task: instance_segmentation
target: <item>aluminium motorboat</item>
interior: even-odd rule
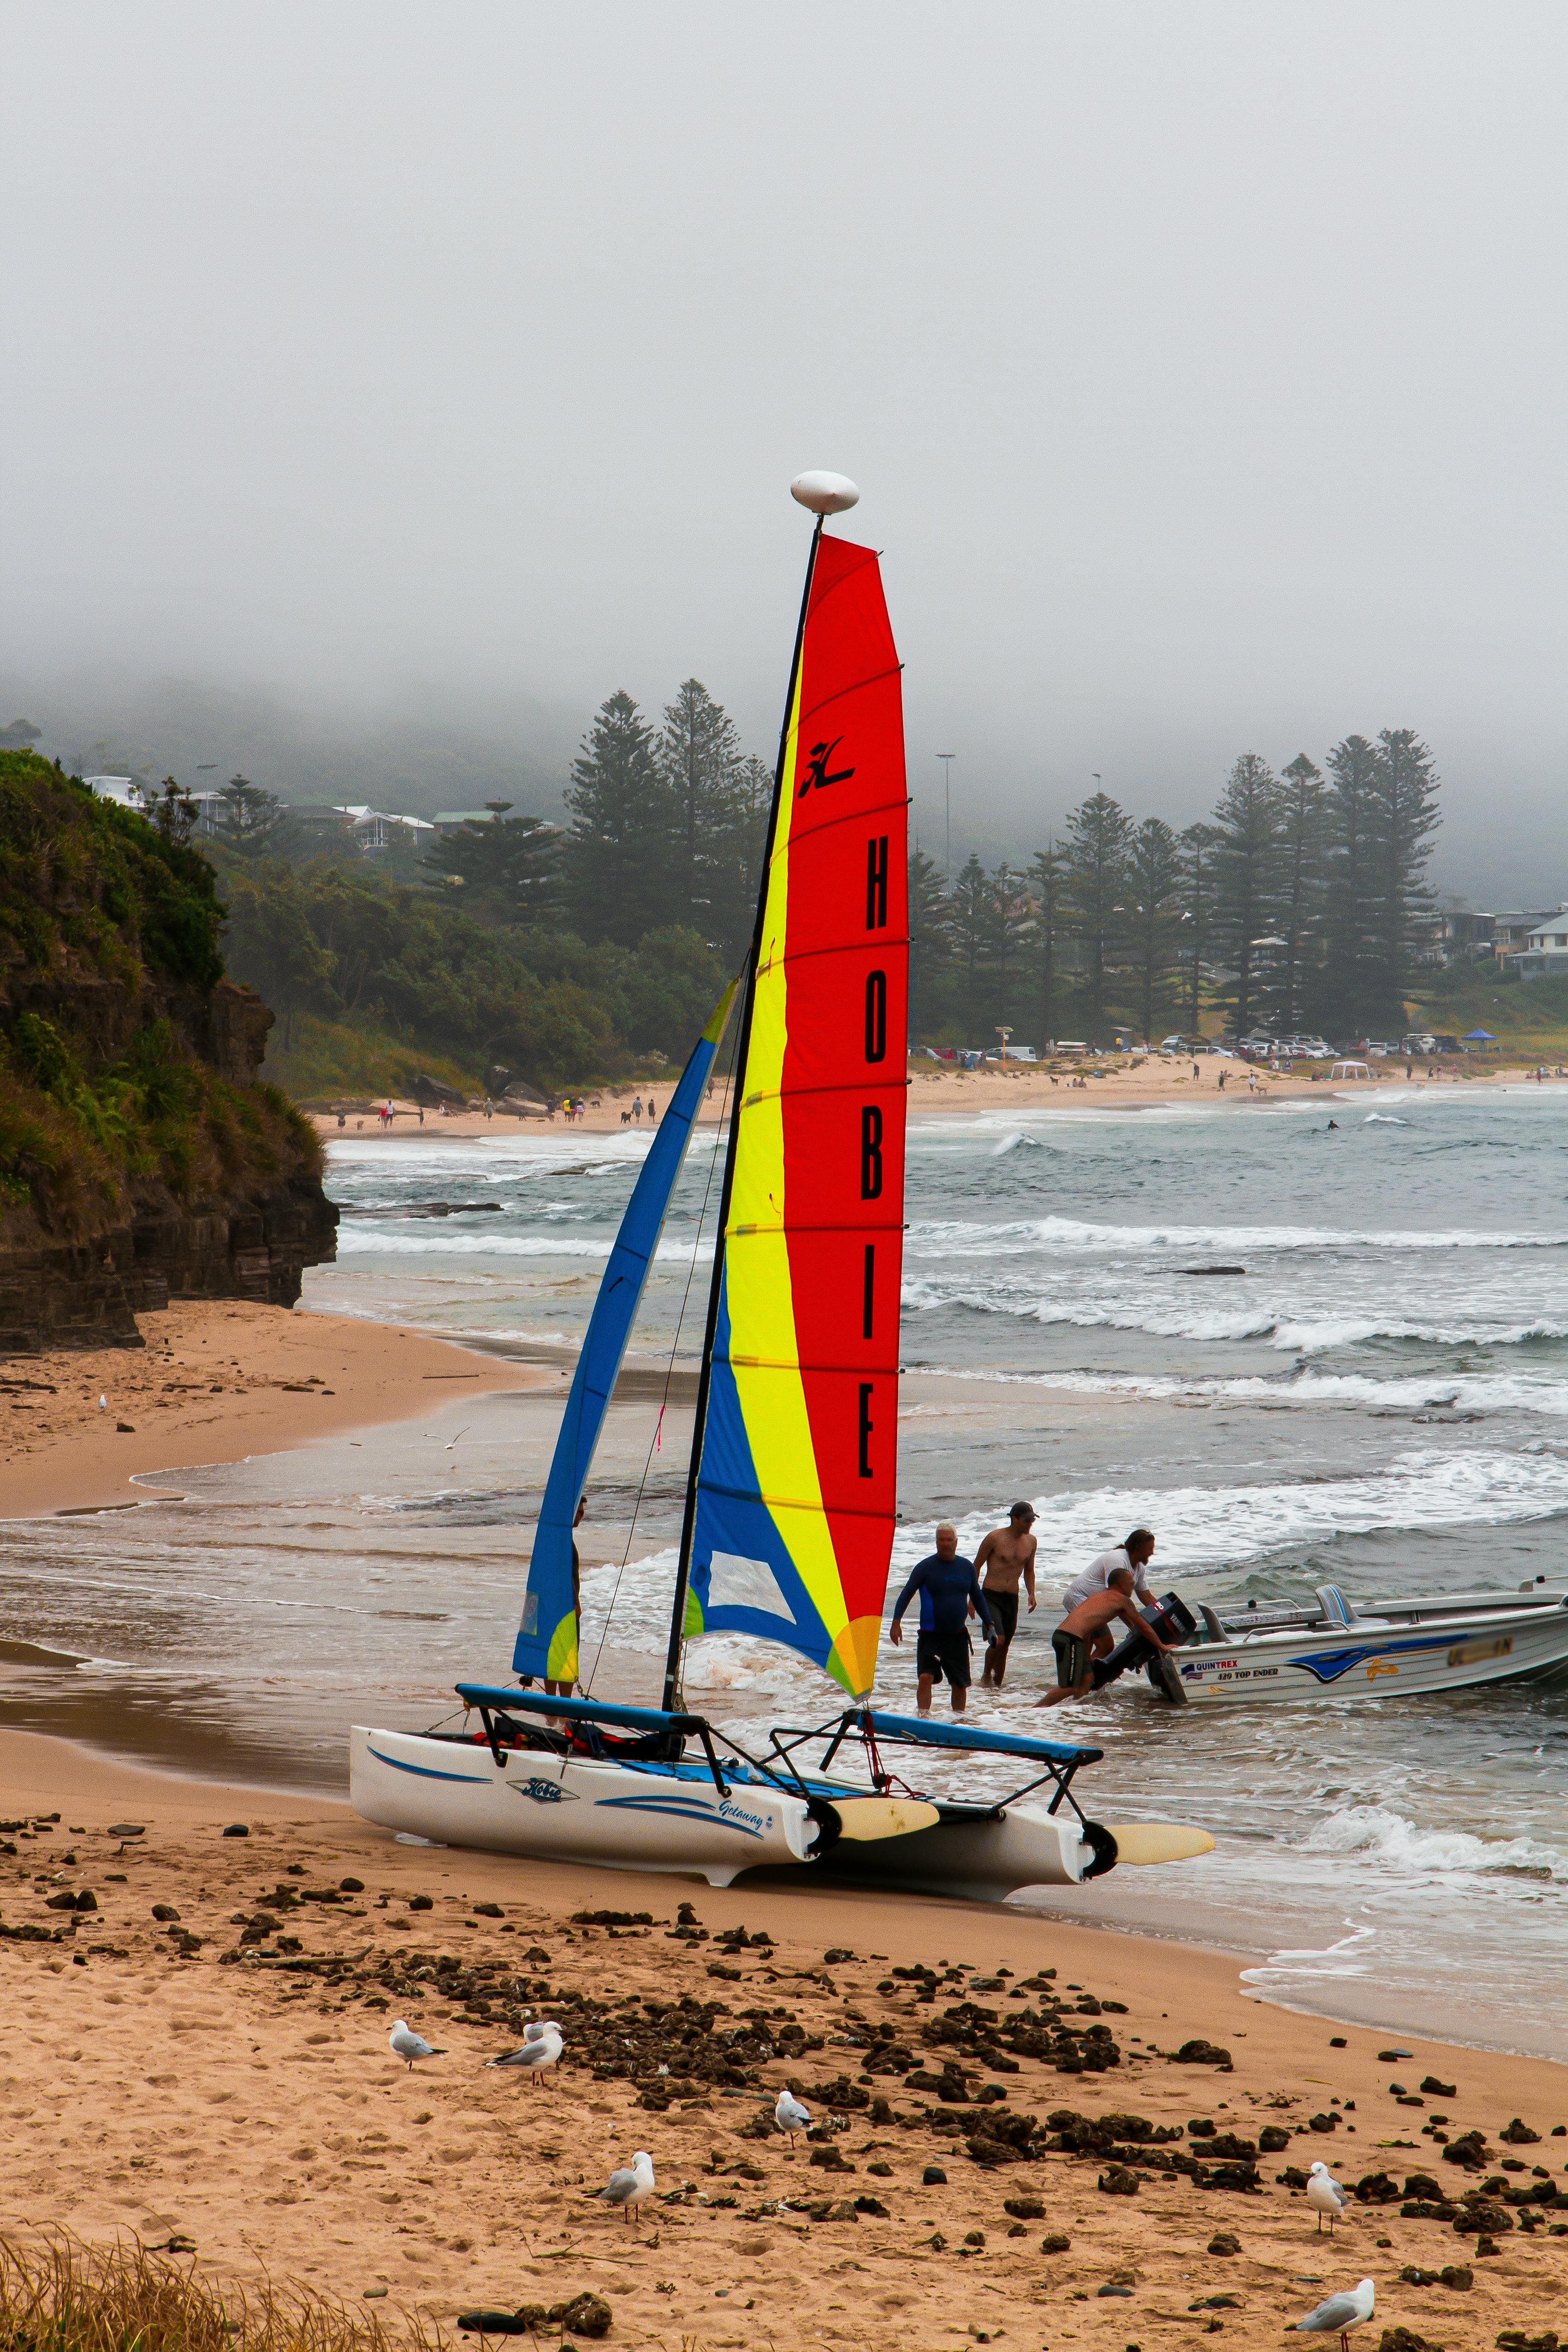
[[[1199,1603],[1202,1629],[1167,1657],[1151,1662],[1148,1677],[1156,1693],[1177,1703],[1268,1702],[1285,1699],[1414,1696],[1540,1678],[1568,1669],[1568,1589],[1539,1578],[1511,1591],[1484,1591],[1352,1601],[1334,1583],[1318,1586],[1311,1603],[1297,1607],[1256,1602],[1222,1611]]]

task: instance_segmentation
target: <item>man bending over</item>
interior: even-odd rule
[[[957,1532],[952,1523],[942,1522],[935,1529],[936,1550],[914,1567],[896,1601],[889,1631],[895,1645],[902,1642],[901,1616],[917,1591],[921,1596],[921,1623],[917,1643],[918,1711],[922,1717],[931,1711],[933,1680],[946,1677],[953,1713],[964,1712],[971,1678],[971,1650],[966,1621],[971,1605],[976,1609],[989,1638],[994,1638],[994,1621],[972,1561],[959,1556]]]
[[[1137,1611],[1132,1568],[1125,1564],[1110,1570],[1104,1589],[1087,1597],[1064,1618],[1052,1635],[1059,1682],[1036,1703],[1042,1707],[1053,1706],[1070,1696],[1088,1696],[1093,1687],[1093,1651],[1100,1635],[1108,1633],[1112,1622],[1120,1619],[1163,1654],[1175,1646],[1162,1640]]]

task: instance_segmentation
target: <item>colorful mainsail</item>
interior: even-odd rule
[[[907,804],[900,671],[874,550],[817,538],[784,736],[742,1064],[704,1426],[700,1427],[685,1632],[731,1630],[766,1636],[802,1651],[858,1698],[873,1683],[894,1520],[907,1064]]]
[[[573,1576],[573,1526],[675,1184],[681,1171],[695,1119],[736,992],[731,982],[695,1047],[656,1131],[627,1204],[583,1343],[550,1469],[531,1560],[526,1595],[513,1656],[514,1672],[569,1683],[578,1678],[578,1633]]]

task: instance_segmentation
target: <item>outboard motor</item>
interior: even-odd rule
[[[1099,1690],[1128,1671],[1146,1666],[1152,1686],[1179,1705],[1186,1702],[1179,1674],[1167,1659],[1142,1634],[1128,1633],[1107,1659],[1095,1661],[1093,1667],[1094,1688]],[[1196,1630],[1196,1621],[1178,1594],[1172,1591],[1155,1604],[1142,1606],[1139,1615],[1167,1643],[1184,1643]]]

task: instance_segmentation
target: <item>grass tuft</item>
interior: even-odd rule
[[[34,2246],[0,2239],[0,2352],[392,2352],[392,2343],[375,2314],[355,2312],[301,2288],[220,2289],[196,2273],[194,2264],[121,2239],[110,2247],[93,2246],[59,2231]],[[396,2341],[409,2352],[441,2352],[442,2335],[412,2315]]]

